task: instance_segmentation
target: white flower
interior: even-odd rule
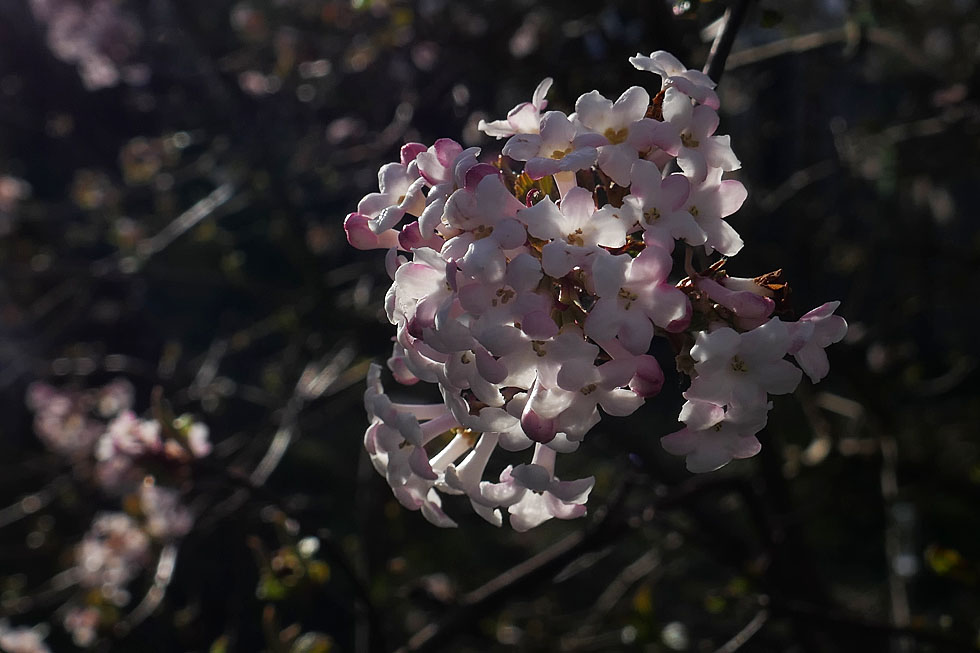
[[[573,519],[584,515],[586,511],[585,505],[595,481],[594,476],[574,481],[561,481],[554,475],[555,451],[539,444],[536,448],[531,464],[518,466],[503,472],[500,478],[501,484],[511,484],[513,491],[522,493],[520,499],[508,506],[511,527],[516,531],[524,532],[552,518],[565,519]]]
[[[740,236],[724,219],[738,210],[746,199],[747,193],[743,185],[735,180],[722,180],[722,170],[718,168],[709,168],[705,177],[699,180],[691,168],[682,168],[692,182],[691,191],[685,203],[685,207],[705,234],[706,238],[704,246],[706,252],[716,251],[726,256],[733,256],[741,250],[743,242]],[[680,160],[682,166],[687,164],[684,160]]]
[[[765,394],[785,394],[794,391],[802,376],[801,371],[784,359],[791,342],[788,327],[777,318],[772,318],[765,324],[742,335],[725,326],[712,332],[699,332],[691,352],[697,375],[686,394],[688,398],[712,403],[721,406],[733,404],[746,411],[765,402]]]
[[[639,70],[650,71],[662,76],[662,89],[675,88],[691,98],[714,109],[718,109],[720,103],[717,95],[713,90],[717,84],[701,71],[686,68],[681,62],[672,55],[664,51],[656,51],[647,56],[639,53],[628,60]]]
[[[506,119],[493,121],[489,123],[481,119],[478,124],[478,129],[490,136],[501,138],[511,136],[518,133],[537,133],[540,115],[547,105],[545,98],[553,82],[552,78],[547,77],[536,88],[530,102],[524,102],[511,109]]]
[[[815,384],[829,373],[829,362],[824,349],[830,345],[840,341],[846,335],[847,324],[843,317],[832,315],[840,305],[839,301],[825,303],[804,315],[798,322],[790,324],[793,341],[788,351]]]
[[[397,225],[406,213],[419,216],[425,207],[425,198],[423,191],[425,180],[420,177],[417,164],[413,161],[408,166],[397,162],[383,165],[378,174],[380,192],[367,195],[359,203],[357,209],[358,213],[369,217],[368,225],[374,234],[380,234]]]
[[[661,438],[662,447],[671,454],[685,456],[688,470],[695,473],[703,473],[720,468],[735,458],[747,458],[756,455],[761,449],[761,445],[755,435],[766,425],[768,405],[753,406],[748,410],[741,410],[734,406],[726,410],[720,406],[708,402],[689,400],[682,408],[679,419],[687,425],[684,429]]]
[[[663,105],[663,115],[665,122],[678,130],[681,147],[677,153],[678,161],[684,170],[693,170],[692,176],[696,179],[702,179],[707,173],[708,168],[719,168],[724,171],[737,170],[741,165],[731,148],[729,136],[713,136],[720,122],[715,110],[705,105],[694,106],[690,98],[670,87],[665,94]]]
[[[656,245],[650,245],[635,258],[608,255],[596,257],[593,264],[595,290],[599,300],[590,312],[585,324],[586,334],[600,342],[616,337],[627,350],[634,354],[646,353],[654,333],[654,324],[670,331],[681,331],[690,320],[691,306],[685,294],[666,281],[672,264],[669,252]]]
[[[637,138],[648,139],[650,134],[639,131],[632,133],[635,125],[644,119],[650,100],[649,95],[644,89],[634,86],[624,92],[614,103],[595,91],[580,96],[576,103],[576,112],[573,119],[583,132],[592,132],[605,137],[606,143],[598,148],[598,164],[601,170],[621,186],[628,186],[631,166],[637,159],[639,146],[635,142]]]
[[[631,211],[631,219],[637,222],[644,232],[644,241],[657,243],[669,251],[673,249],[675,239],[682,240],[693,246],[704,244],[706,235],[685,206],[691,187],[689,180],[682,174],[671,174],[664,178],[654,162],[639,160],[632,164],[630,194],[624,198],[624,209]]]
[[[628,226],[615,209],[597,211],[590,192],[576,186],[569,191],[557,206],[547,197],[532,207],[524,209],[517,215],[527,226],[528,233],[537,238],[549,241],[543,248],[542,266],[545,273],[552,277],[562,277],[574,267],[587,264],[587,260],[598,252],[599,246],[610,247],[622,247],[626,242],[626,231]]]
[[[599,154],[597,148],[607,142],[605,138],[597,134],[589,132],[581,134],[573,123],[561,112],[551,111],[543,116],[539,133],[519,133],[514,135],[503,148],[502,153],[517,160],[526,161],[525,172],[534,180],[563,171],[578,171],[595,165]]]

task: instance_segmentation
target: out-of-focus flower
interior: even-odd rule
[[[38,382],[29,386],[27,394],[27,406],[35,413],[34,428],[40,440],[51,450],[62,455],[72,457],[86,456],[90,454],[97,440],[105,430],[107,420],[131,407],[133,400],[133,387],[128,381],[118,379],[99,389],[82,391],[60,390],[47,384]]]
[[[0,650],[4,653],[50,653],[50,649],[44,644],[42,636],[35,629],[24,627],[11,627],[6,621],[0,621]]]
[[[114,86],[121,82],[144,83],[148,75],[148,68],[132,61],[144,37],[138,22],[123,9],[120,3],[113,0],[31,0],[30,5],[36,19],[46,27],[48,47],[57,58],[76,66],[85,87],[90,90]]]
[[[171,428],[165,429],[156,419],[141,419],[128,409],[115,417],[101,435],[95,448],[96,466],[96,475],[103,488],[111,492],[120,492],[129,487],[135,486],[143,476],[138,466],[141,460],[154,459],[172,464],[185,464],[196,458],[206,456],[210,451],[207,427],[188,418],[184,418]]]
[[[86,648],[92,645],[95,641],[100,620],[100,613],[97,608],[89,606],[71,606],[65,613],[62,623],[66,631],[72,635],[74,643],[78,646]]]
[[[129,600],[129,595],[124,586],[139,574],[149,561],[150,551],[150,538],[133,518],[122,512],[109,512],[97,515],[76,551],[75,555],[80,584],[85,587],[100,589],[104,598],[117,605],[125,605]]]
[[[157,540],[169,540],[187,535],[194,523],[190,511],[180,503],[180,494],[176,490],[158,486],[148,478],[140,488],[139,495],[140,509],[144,517],[146,531]]]
[[[30,196],[32,190],[30,184],[19,178],[8,175],[0,175],[0,235],[4,235],[10,231],[16,214],[19,203]]]

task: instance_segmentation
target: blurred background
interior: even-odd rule
[[[691,482],[682,460],[663,453],[658,438],[677,429],[678,378],[630,419],[603,419],[563,473],[598,477],[586,519],[546,524],[525,535],[494,528],[453,501],[446,502],[461,528],[441,531],[399,506],[362,451],[364,376],[369,362],[388,357],[393,329],[384,317],[384,253],[355,251],[346,242],[341,224],[404,142],[451,137],[494,160],[501,144],[478,133],[476,123],[502,117],[546,76],[555,78],[548,107],[572,112],[577,95],[595,89],[613,99],[628,86],[660,83],[626,62],[630,55],[664,49],[700,69],[726,4],[720,0],[605,2],[326,0],[3,0],[0,4],[0,504],[0,620],[8,627],[37,625],[52,651],[71,651],[79,642],[99,651],[385,651],[398,649],[466,651],[885,651],[976,650],[980,637],[980,436],[978,180],[980,176],[980,10],[975,0],[764,0],[752,3],[721,82],[721,133],[730,133],[750,199],[730,220],[748,244],[726,269],[749,278],[782,267],[798,315],[835,298],[851,327],[846,340],[830,349],[831,375],[777,401],[760,455]],[[127,508],[98,491],[84,467],[43,445],[25,396],[40,381],[77,397],[121,377],[133,383],[136,412],[147,414],[165,404],[208,425],[213,451],[177,485],[196,525],[177,547],[155,548],[124,605],[107,605],[71,580],[77,545],[95,514]],[[95,636],[80,642],[63,628],[64,615],[78,605],[96,610]],[[545,571],[523,584],[500,574],[534,556]],[[433,398],[423,387],[396,390],[411,402]],[[434,624],[442,639],[408,638]],[[492,600],[474,590],[498,577]]]

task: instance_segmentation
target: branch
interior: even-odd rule
[[[735,653],[757,633],[763,626],[769,618],[769,611],[762,609],[733,637],[714,653]]]
[[[169,543],[164,547],[159,556],[155,571],[153,583],[141,601],[133,610],[114,626],[114,630],[117,636],[123,636],[152,615],[165,598],[167,589],[172,579],[176,564],[178,549],[178,543]]]
[[[889,637],[894,636],[906,636],[920,641],[939,645],[950,651],[970,651],[975,653],[980,650],[980,646],[965,639],[959,639],[937,630],[909,626],[903,627],[866,619],[862,617],[798,601],[783,601],[773,600],[771,606],[773,613],[787,615],[822,623],[828,630],[857,631]]]
[[[630,529],[621,511],[632,484],[629,480],[619,488],[610,504],[590,526],[561,540],[543,551],[506,571],[482,586],[470,592],[461,599],[457,608],[441,621],[429,624],[409,639],[406,645],[398,649],[399,653],[414,653],[443,650],[456,634],[474,623],[479,615],[485,615],[511,596],[552,578],[568,565],[584,554],[593,551],[617,540]]]
[[[738,31],[747,13],[751,0],[737,0],[726,9],[723,19],[724,24],[713,43],[703,70],[714,82],[719,83]]]

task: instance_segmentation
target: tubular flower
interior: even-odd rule
[[[632,86],[614,102],[593,91],[578,98],[574,115],[546,110],[550,78],[504,119],[479,125],[489,136],[508,139],[495,163],[481,162],[479,148],[466,149],[451,139],[405,145],[399,161],[384,165],[379,175],[379,191],[367,195],[345,222],[350,244],[361,249],[387,249],[386,269],[393,280],[384,307],[397,335],[388,367],[400,384],[436,383],[443,402],[429,405],[402,404],[390,399],[381,384],[381,366],[371,366],[364,402],[371,422],[363,439],[372,462],[402,504],[440,527],[457,525],[442,506],[445,495],[463,495],[477,514],[498,527],[506,514],[513,529],[523,532],[553,518],[568,519],[583,515],[595,479],[560,480],[559,455],[575,452],[602,415],[628,416],[661,391],[665,381],[661,365],[650,352],[655,337],[668,340],[691,381],[680,416],[685,428],[662,439],[667,451],[686,457],[689,470],[702,473],[759,452],[758,432],[766,425],[770,395],[792,393],[805,371],[815,382],[827,374],[826,346],[842,339],[847,326],[832,302],[810,312],[798,323],[782,322],[786,292],[775,273],[754,279],[729,278],[719,261],[700,272],[693,268],[692,248],[731,257],[743,247],[742,239],[726,219],[740,209],[748,193],[740,182],[723,177],[740,166],[726,135],[717,135],[719,102],[713,81],[662,51],[630,58],[636,68],[660,75],[661,85],[649,91]],[[531,460],[488,475],[496,451],[527,452]],[[682,273],[674,263],[686,253]],[[418,219],[403,225],[406,214]]]

